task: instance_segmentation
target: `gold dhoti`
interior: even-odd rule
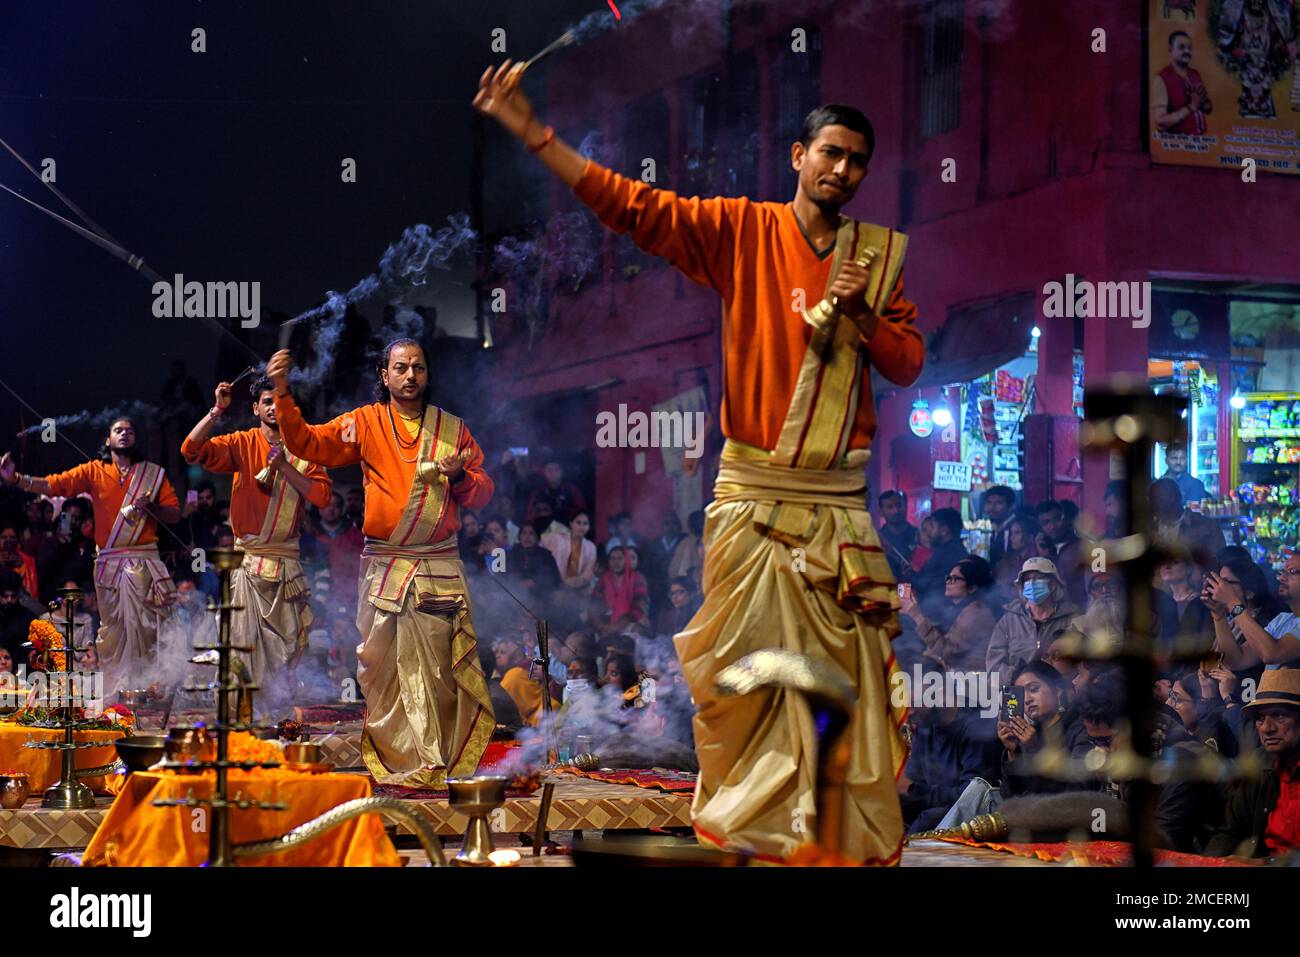
[[[358,649],[358,680],[367,708],[361,755],[375,781],[412,787],[443,788],[447,778],[474,774],[495,728],[495,718],[478,655],[468,593],[454,539],[430,546],[393,546],[371,541],[366,544],[356,627],[365,638]]]
[[[721,697],[713,688],[719,670],[762,648],[778,648],[834,662],[855,682],[858,698],[850,726],[852,756],[844,785],[843,855],[870,864],[898,864],[904,828],[895,784],[907,754],[900,730],[907,712],[890,704],[890,676],[897,668],[890,642],[898,634],[896,589],[865,502],[865,451],[849,453],[843,467],[826,471],[772,466],[768,452],[727,442],[714,498],[706,513],[703,605],[675,641],[686,679],[698,710],[693,722],[700,772],[692,813],[701,840],[782,860],[816,833],[815,791],[817,744],[811,709],[796,691],[766,688],[741,697]]]
[[[160,624],[170,615],[170,601],[175,588],[155,545],[100,548],[96,558],[94,582],[101,623],[96,644],[100,668],[104,673],[105,700],[113,700],[117,691],[144,687],[153,680],[152,669]]]
[[[295,544],[261,545],[245,540],[239,544],[245,551],[243,562],[233,571],[231,581],[233,604],[241,610],[231,614],[232,644],[254,648],[252,652],[242,654],[250,667],[254,682],[264,686],[270,677],[296,659],[306,647],[308,629],[313,619],[308,603],[308,592]]]

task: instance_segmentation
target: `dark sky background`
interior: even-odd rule
[[[167,278],[180,271],[192,279],[261,281],[263,305],[292,315],[319,302],[328,289],[345,290],[373,270],[385,247],[413,223],[443,224],[449,214],[470,211],[472,93],[483,67],[501,58],[489,48],[491,29],[505,27],[511,56],[530,55],[579,18],[606,7],[604,0],[479,0],[470,4],[438,0],[205,0],[72,0],[40,4],[5,3],[0,33],[0,136],[37,168],[46,156],[57,160],[57,186],[116,239]],[[183,358],[207,395],[215,377],[238,373],[214,364],[218,333],[200,319],[154,319],[150,283],[127,266],[8,194],[0,192],[0,378],[43,417],[98,409],[128,399],[156,400],[172,360]],[[8,153],[0,152],[0,182],[71,219],[71,213]],[[10,447],[21,418],[35,418],[0,388],[0,450]],[[357,159],[358,183],[341,183],[342,158]],[[192,53],[190,30],[207,30],[207,53]],[[61,465],[81,458],[65,449]]]

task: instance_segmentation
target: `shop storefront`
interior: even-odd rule
[[[1272,288],[1246,294],[1237,287],[1208,284],[1156,291],[1156,322],[1152,325],[1149,373],[1155,391],[1173,391],[1189,398],[1187,472],[1204,485],[1204,497],[1186,504],[1220,523],[1227,542],[1247,547],[1256,561],[1277,568],[1295,548],[1300,529],[1300,289]],[[1157,449],[1153,478],[1170,474],[1163,449]]]

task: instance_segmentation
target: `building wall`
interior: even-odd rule
[[[932,333],[960,305],[1029,292],[1071,273],[1094,280],[1145,280],[1163,276],[1298,281],[1286,222],[1295,206],[1296,182],[1266,174],[1246,185],[1234,171],[1153,166],[1144,148],[1146,121],[1145,4],[1107,0],[1077,0],[1071,4],[1011,3],[996,21],[977,21],[977,3],[967,1],[960,70],[960,120],[955,129],[922,141],[919,132],[919,73],[925,34],[921,4],[871,5],[870,16],[823,2],[774,5],[757,10],[740,3],[728,20],[692,26],[668,9],[638,20],[636,43],[609,34],[555,67],[549,86],[550,120],[559,129],[592,119],[615,131],[623,104],[658,89],[664,90],[672,120],[668,162],[659,162],[661,187],[677,182],[684,101],[680,79],[703,71],[722,70],[751,52],[758,63],[760,118],[757,159],[762,194],[783,186],[772,172],[781,148],[772,131],[773,66],[788,53],[792,26],[812,25],[821,33],[821,100],[858,104],[872,118],[878,138],[869,176],[847,214],[900,226],[911,238],[904,288],[919,307],[921,330]],[[612,378],[622,381],[600,391],[602,409],[627,401],[645,409],[671,395],[687,370],[704,369],[717,402],[719,305],[715,295],[656,264],[629,278],[615,274],[620,240],[607,237],[602,245],[603,282],[576,295],[551,296],[548,334],[530,353],[508,342],[501,367],[514,394],[533,395]],[[1084,325],[1085,376],[1090,387],[1117,372],[1146,378],[1147,334],[1126,321],[1095,319]],[[641,503],[649,514],[667,508],[670,488],[657,463],[631,475],[628,450],[600,450],[597,493],[604,513]],[[1039,410],[1063,416],[1071,412],[1072,321],[1041,319]],[[877,491],[898,480],[889,452],[894,437],[904,434],[914,390],[881,399],[872,480]],[[1107,463],[1089,459],[1081,497],[1085,509],[1099,518]],[[1094,28],[1106,30],[1106,53],[1091,52]],[[956,182],[941,180],[944,160],[956,160]],[[554,191],[553,208],[566,208],[562,189]]]

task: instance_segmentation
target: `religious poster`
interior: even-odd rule
[[[1248,157],[1259,170],[1296,174],[1300,169],[1300,73],[1297,69],[1296,38],[1300,22],[1300,0],[1148,0],[1149,131],[1153,160],[1171,164],[1240,168]]]

